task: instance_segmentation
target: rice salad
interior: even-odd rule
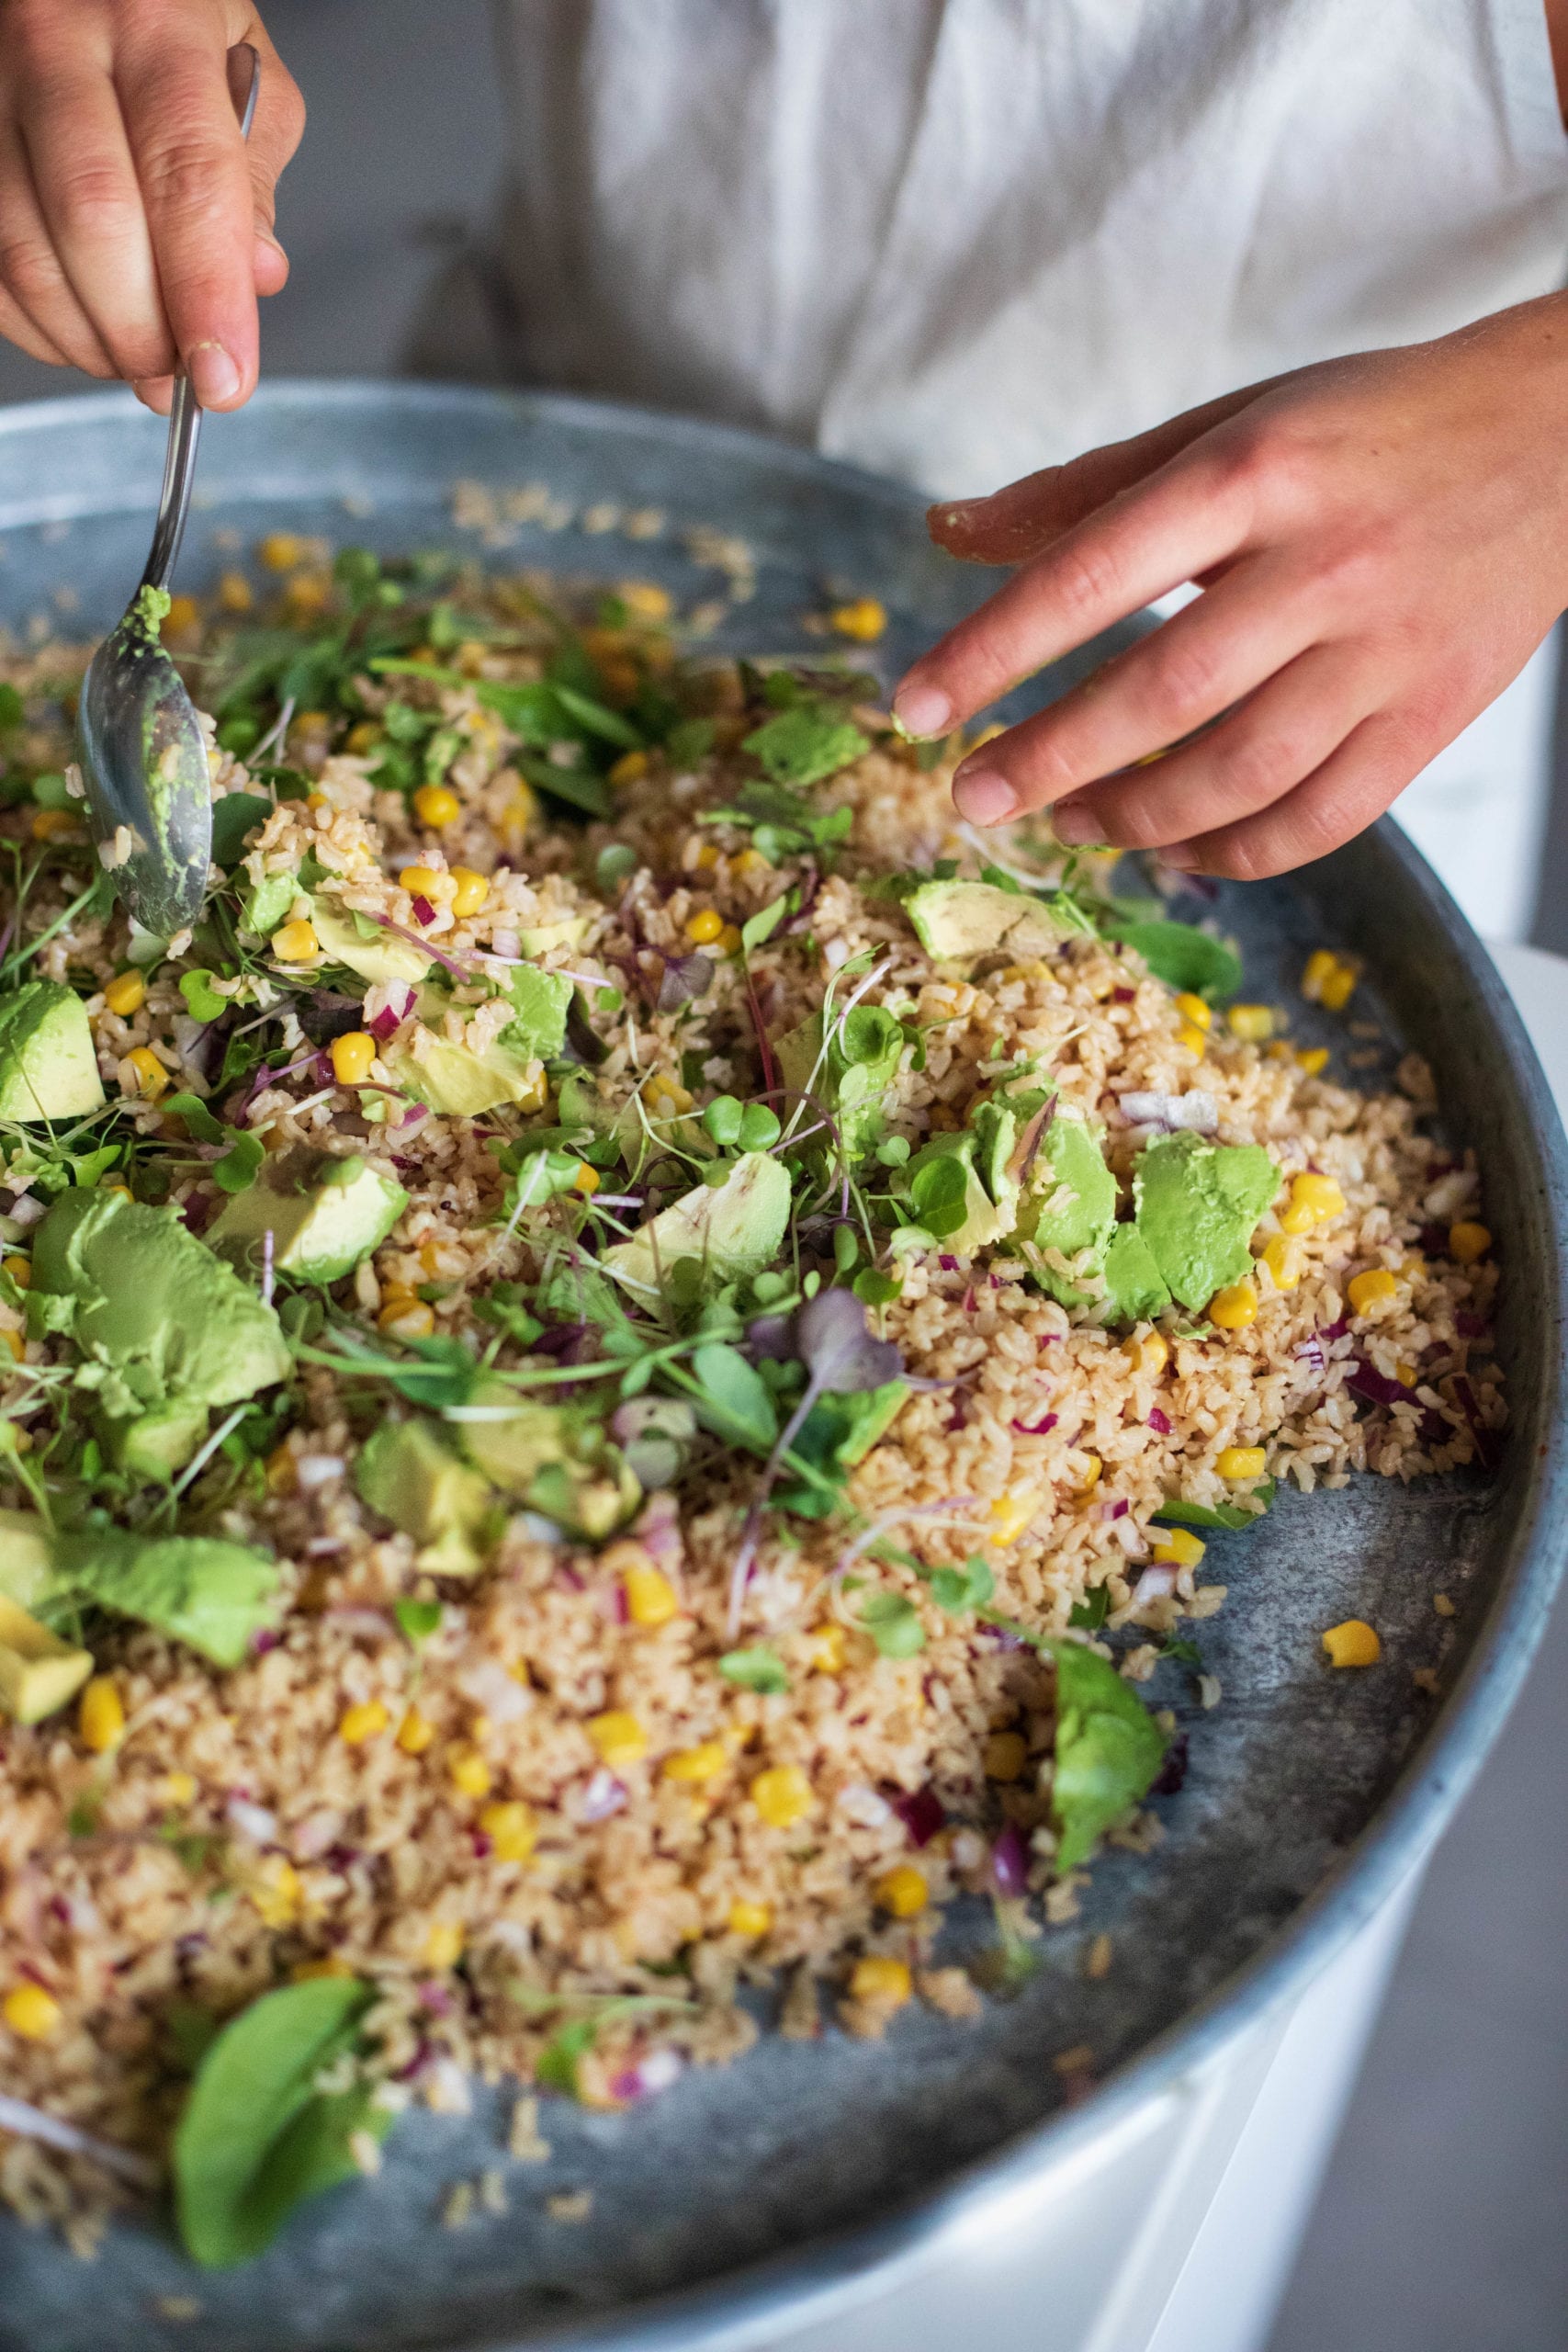
[[[661,589],[602,593],[274,539],[214,600],[154,613],[210,728],[215,860],[200,921],[170,941],[133,933],[113,893],[121,844],[89,842],[69,741],[82,653],[12,653],[0,689],[0,2198],[87,2251],[114,2205],[171,2188],[186,2248],[214,2267],[258,2254],[303,2196],[363,2172],[410,2101],[461,2111],[473,2077],[536,2091],[625,2107],[746,2050],[769,2006],[784,2033],[881,2035],[917,1999],[962,2024],[1072,1912],[1101,1840],[1146,1844],[1179,1788],[1185,1735],[1141,1686],[1225,1596],[1203,1565],[1209,1531],[1250,1527],[1276,1491],[1483,1466],[1505,1412],[1489,1337],[1495,1272],[1473,1165],[1429,1135],[1430,1079],[1412,1058],[1393,1092],[1357,1092],[1250,1003],[1231,946],[1024,824],[978,845],[950,806],[959,744],[904,741],[847,652],[810,669],[682,651]],[[988,1897],[995,1934],[978,1961],[943,1955],[944,1905]],[[1325,948],[1302,975],[1306,994],[1343,1012],[1357,973]],[[1375,1628],[1325,1627],[1325,1669],[1376,1660]],[[865,600],[841,616],[840,639],[876,634]]]

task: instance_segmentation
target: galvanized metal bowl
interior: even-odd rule
[[[242,2276],[198,2280],[156,2226],[118,2228],[93,2267],[0,2220],[0,2351],[329,2352],[577,2342],[697,2352],[774,2340],[914,2261],[940,2237],[1043,2181],[1313,1973],[1383,1899],[1459,1801],[1517,1690],[1561,1566],[1568,1512],[1562,1437],[1564,1143],[1539,1065],[1485,954],[1425,864],[1389,824],[1287,881],[1224,891],[1219,911],[1245,943],[1250,994],[1286,998],[1311,945],[1353,947],[1369,967],[1358,1005],[1397,1040],[1359,1080],[1383,1081],[1406,1046],[1431,1061],[1450,1134],[1477,1148],[1506,1276],[1499,1336],[1514,1413],[1497,1475],[1283,1498],[1261,1531],[1216,1542],[1210,1561],[1232,1600],[1201,1637],[1224,1702],[1203,1716],[1180,1666],[1162,1666],[1156,1694],[1192,1723],[1191,1769],[1155,1854],[1104,1858],[1078,1923],[1047,1934],[1042,1973],[974,2027],[907,2012],[885,2042],[764,2043],[728,2072],[691,2075],[649,2109],[611,2118],[550,2106],[551,2165],[513,2177],[513,2213],[455,2236],[434,2226],[445,2187],[499,2160],[494,2103],[461,2125],[415,2113],[398,2130],[381,2178],[301,2214],[274,2254]],[[519,526],[493,560],[608,579],[651,575],[689,601],[723,584],[684,536],[703,525],[744,537],[758,558],[756,596],[735,611],[723,641],[773,651],[812,646],[798,624],[831,594],[876,594],[893,616],[876,662],[889,673],[982,594],[987,582],[932,552],[912,492],[753,435],[557,398],[343,383],[270,385],[239,418],[212,420],[180,584],[201,590],[258,534],[281,528],[398,551],[439,543],[486,551],[451,519],[454,483],[544,484],[576,513],[599,501],[665,514],[657,539]],[[162,427],[126,395],[108,393],[0,413],[0,619],[84,633],[110,624],[140,564],[159,472]],[[1366,1675],[1329,1676],[1318,1647],[1322,1626],[1353,1613],[1381,1627],[1387,1663]],[[1101,2088],[1068,2112],[1052,2053],[1088,2043]],[[544,2212],[547,2192],[591,2188],[592,2219],[568,2229]],[[1109,1929],[1116,1963],[1101,1983],[1080,1973],[1085,1939]],[[198,2293],[203,2317],[175,2328],[158,2315],[157,2298]],[[1460,1602],[1450,1651],[1430,1600],[1440,1586]],[[1438,1669],[1439,1699],[1412,1687],[1417,1667]],[[1342,1023],[1301,1027],[1344,1050]]]

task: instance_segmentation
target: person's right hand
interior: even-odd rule
[[[0,333],[37,358],[130,381],[149,406],[166,412],[175,373],[186,372],[203,407],[231,411],[250,397],[258,374],[257,297],[281,289],[288,262],[273,235],[275,182],[297,148],[304,124],[303,100],[249,0],[0,0]],[[241,138],[231,74],[242,98],[249,78],[228,55],[241,42],[252,43],[262,60],[257,109],[248,145]]]

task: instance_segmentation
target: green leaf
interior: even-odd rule
[[[636,870],[638,862],[637,852],[626,842],[611,842],[599,853],[595,866],[596,883],[601,894],[607,896],[626,882]]]
[[[1156,976],[1177,989],[1199,994],[1211,1001],[1235,993],[1242,983],[1243,968],[1237,953],[1227,944],[1193,926],[1167,920],[1106,925],[1108,934],[1138,951]]]
[[[1248,1499],[1256,1508],[1249,1509],[1247,1502],[1224,1503],[1209,1506],[1179,1496],[1166,1498],[1152,1514],[1153,1519],[1208,1529],[1235,1531],[1250,1528],[1265,1514],[1272,1503],[1276,1491],[1276,1480],[1260,1480]]]
[[[604,777],[587,768],[563,768],[547,760],[522,752],[515,763],[528,782],[536,789],[588,815],[606,819],[614,814],[614,795]]]
[[[165,1098],[161,1107],[163,1111],[178,1116],[197,1141],[209,1145],[221,1144],[230,1131],[218,1120],[203,1100],[188,1092],[181,1092]]]
[[[391,2120],[374,2109],[367,2086],[325,2096],[315,2089],[316,2076],[352,2048],[362,2020],[376,1998],[374,1987],[357,1980],[327,1977],[288,1985],[263,1996],[224,2028],[203,2059],[174,2142],[174,2167],[178,2223],[186,2252],[203,2267],[218,2268],[246,2261],[264,2252],[298,2202],[355,2174],[348,2141],[357,2131],[385,2132]]]
[[[697,1349],[692,1360],[691,1371],[702,1393],[695,1405],[699,1421],[717,1435],[765,1456],[770,1451],[779,1431],[773,1396],[759,1372],[736,1348],[716,1340]]]
[[[1058,1838],[1056,1867],[1065,1871],[1089,1857],[1103,1832],[1116,1824],[1144,1797],[1158,1772],[1168,1746],[1165,1736],[1130,1686],[1107,1661],[1088,1646],[1065,1641],[1046,1643],[1056,1668],[1055,1761],[1053,1786],[1053,1817]]]
[[[960,1567],[942,1566],[931,1571],[927,1580],[933,1600],[948,1613],[959,1614],[984,1605],[994,1597],[994,1575],[983,1556],[972,1555]]]
[[[742,946],[749,953],[763,944],[773,936],[788,911],[789,898],[786,892],[751,916],[741,925]]]
[[[690,767],[708,753],[713,747],[716,732],[714,720],[705,718],[688,718],[678,722],[671,729],[666,739],[666,749],[671,761],[678,767]]]
[[[229,1000],[216,993],[211,984],[214,975],[209,971],[198,968],[181,974],[178,984],[191,1017],[206,1023],[219,1019],[229,1008]]]
[[[243,852],[246,836],[273,814],[273,801],[265,796],[244,793],[230,793],[213,804],[211,847],[211,859],[226,871],[237,864]]]
[[[779,713],[744,739],[743,748],[759,759],[767,775],[777,783],[807,786],[825,779],[852,763],[870,749],[869,740],[853,725],[842,719],[826,704],[806,701]]]
[[[14,685],[5,683],[0,684],[0,731],[11,730],[22,725],[25,718],[25,708],[21,696]]]
[[[732,1683],[763,1695],[781,1695],[787,1691],[789,1684],[787,1670],[776,1653],[764,1645],[729,1651],[716,1660],[717,1671]]]
[[[926,1645],[927,1634],[913,1602],[903,1593],[888,1590],[876,1592],[868,1597],[860,1612],[858,1623],[871,1636],[882,1657],[905,1660],[919,1653]]]
[[[437,1631],[442,1621],[443,1610],[440,1601],[400,1599],[394,1603],[393,1613],[399,1628],[412,1646],[417,1649]]]
[[[259,1136],[248,1132],[229,1130],[233,1137],[229,1148],[212,1166],[211,1173],[216,1183],[227,1193],[235,1194],[247,1190],[254,1182],[265,1159],[265,1146]]]
[[[623,717],[592,697],[558,680],[553,683],[552,690],[561,708],[589,734],[626,750],[642,749],[643,739],[639,731]]]
[[[536,2081],[542,2086],[575,2098],[579,2094],[578,2066],[596,2038],[603,2018],[595,2015],[574,2020],[558,2030],[540,2053],[536,2064]]]
[[[1089,1592],[1082,1601],[1074,1604],[1069,1613],[1068,1623],[1071,1628],[1098,1632],[1107,1620],[1111,1598],[1108,1585],[1102,1584]]]

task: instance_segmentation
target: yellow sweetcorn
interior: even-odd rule
[[[1323,987],[1338,967],[1338,958],[1327,948],[1320,948],[1310,954],[1300,982],[1301,993],[1309,1001],[1319,1002]]]
[[[78,1731],[84,1745],[93,1753],[105,1754],[111,1750],[124,1735],[126,1717],[118,1689],[111,1676],[94,1676],[83,1689],[78,1712]]]
[[[856,1962],[850,1978],[849,1990],[852,1998],[876,2007],[894,2009],[907,2004],[912,1994],[912,1976],[907,1962],[890,1956],[867,1955]]]
[[[1407,1388],[1414,1388],[1419,1377],[1418,1368],[1405,1361],[1397,1361],[1395,1366],[1395,1375],[1403,1385]]]
[[[635,1565],[627,1567],[622,1577],[622,1585],[629,1617],[634,1623],[646,1627],[660,1627],[679,1615],[680,1604],[676,1592],[667,1577],[656,1567],[646,1565]]]
[[[61,2029],[63,2014],[59,2003],[43,1987],[28,1981],[14,1987],[0,2005],[0,2016],[10,2031],[20,2040],[41,2042],[50,2039]]]
[[[456,918],[465,919],[480,911],[488,901],[491,887],[489,878],[474,869],[459,866],[452,869],[451,878],[455,887],[451,902],[452,910]]]
[[[669,591],[659,583],[643,581],[632,581],[620,583],[617,593],[627,612],[640,620],[656,624],[668,620],[672,610],[672,600]]]
[[[1080,1498],[1088,1495],[1097,1487],[1103,1470],[1102,1458],[1090,1452],[1085,1457],[1086,1467],[1077,1490]]]
[[[831,628],[837,634],[860,642],[874,642],[882,637],[887,628],[887,616],[884,605],[875,597],[861,596],[836,606],[829,615]]]
[[[369,1701],[350,1707],[341,1718],[338,1728],[339,1740],[349,1747],[361,1747],[378,1737],[389,1728],[390,1719],[388,1709],[380,1701]]]
[[[1299,1068],[1308,1076],[1316,1077],[1321,1075],[1327,1066],[1329,1058],[1328,1049],[1324,1046],[1297,1049],[1294,1058]]]
[[[455,821],[460,813],[461,805],[456,793],[444,785],[431,783],[421,786],[412,796],[413,809],[421,823],[430,829],[443,829]]]
[[[1492,1246],[1492,1236],[1485,1225],[1471,1220],[1461,1220],[1450,1226],[1449,1233],[1449,1250],[1450,1257],[1457,1262],[1463,1265],[1474,1263],[1487,1254]]]
[[[303,571],[295,573],[285,584],[284,595],[289,616],[296,621],[313,618],[324,609],[330,594],[330,584],[325,575],[318,571]]]
[[[623,788],[640,780],[647,775],[649,763],[647,752],[639,748],[625,752],[614,763],[608,773],[608,780],[613,788]]]
[[[722,1741],[712,1740],[689,1749],[675,1752],[666,1758],[661,1769],[663,1778],[677,1782],[702,1783],[719,1777],[728,1766],[728,1754]]]
[[[363,1084],[368,1078],[377,1050],[375,1038],[367,1031],[347,1032],[332,1041],[329,1051],[335,1080],[344,1086]]]
[[[733,862],[734,869],[739,876],[747,876],[769,870],[768,860],[755,848],[750,847],[738,854]]]
[[[1320,1000],[1325,1009],[1336,1012],[1342,1011],[1348,1004],[1358,984],[1359,974],[1355,965],[1337,960],[1336,969],[1321,988]]]
[[[412,1758],[417,1758],[425,1754],[434,1743],[436,1736],[435,1727],[414,1708],[410,1708],[404,1715],[396,1737],[396,1745],[402,1753]]]
[[[459,1744],[450,1750],[447,1758],[447,1770],[454,1786],[461,1795],[479,1802],[489,1795],[492,1786],[492,1775],[485,1758],[472,1746]]]
[[[200,626],[200,611],[194,598],[184,594],[176,594],[171,597],[168,609],[161,624],[161,634],[165,637],[188,635]]]
[[[297,1924],[303,1905],[303,1888],[297,1871],[288,1858],[270,1855],[247,1890],[264,1926],[276,1931]]]
[[[602,1182],[601,1173],[586,1161],[580,1161],[572,1179],[572,1189],[583,1196],[591,1195],[600,1188]]]
[[[893,1917],[900,1919],[917,1917],[926,1906],[929,1897],[929,1886],[924,1873],[911,1864],[902,1864],[888,1871],[875,1884],[874,1891],[878,1905]]]
[[[716,940],[713,943],[721,956],[730,957],[739,953],[744,944],[742,933],[739,925],[727,922],[723,926]]]
[[[256,551],[259,561],[267,570],[281,573],[291,570],[302,560],[307,551],[304,543],[293,534],[276,532],[266,536],[260,541]]]
[[[23,1362],[25,1351],[25,1341],[21,1333],[10,1328],[0,1330],[0,1341],[17,1363]]]
[[[523,1863],[531,1858],[537,1839],[539,1825],[534,1810],[522,1801],[505,1801],[487,1806],[479,1815],[479,1827],[491,1840],[493,1858],[503,1863]]]
[[[1238,1482],[1263,1476],[1266,1467],[1266,1449],[1261,1446],[1233,1446],[1222,1450],[1216,1458],[1215,1466],[1218,1476],[1228,1481]]]
[[[773,1922],[773,1914],[771,1905],[739,1896],[730,1905],[727,1922],[729,1932],[750,1939],[761,1938],[768,1933]]]
[[[1039,1505],[1037,1494],[1025,1490],[996,1498],[989,1507],[990,1526],[987,1541],[998,1545],[1010,1545],[1020,1538],[1032,1521]]]
[[[166,1776],[163,1784],[163,1798],[167,1804],[178,1810],[187,1809],[195,1801],[198,1792],[198,1784],[192,1774],[183,1771],[175,1771]]]
[[[398,877],[400,888],[414,897],[422,897],[436,907],[450,903],[456,894],[457,885],[451,873],[423,865],[414,865],[400,869]]]
[[[1206,1046],[1206,1032],[1192,1022],[1183,1022],[1178,1028],[1178,1042],[1201,1059],[1204,1054]]]
[[[1336,1668],[1371,1667],[1381,1659],[1381,1640],[1375,1630],[1364,1621],[1350,1619],[1325,1631],[1322,1636],[1323,1645],[1332,1666]]]
[[[145,976],[134,967],[117,976],[106,985],[103,992],[106,1008],[118,1018],[127,1019],[135,1013],[145,1002],[147,992]]]
[[[254,600],[250,583],[243,574],[231,569],[221,575],[218,584],[217,600],[221,610],[237,614],[250,610]]]
[[[616,1771],[639,1762],[648,1755],[649,1738],[646,1729],[636,1714],[625,1710],[609,1710],[589,1719],[584,1726],[604,1766]]]
[[[1152,1557],[1156,1562],[1186,1568],[1195,1568],[1203,1557],[1207,1547],[1202,1540],[1187,1528],[1178,1526],[1158,1529],[1152,1548]]]
[[[1290,1061],[1293,1058],[1292,1050],[1286,1039],[1275,1038],[1270,1040],[1264,1049],[1264,1059],[1277,1061]]]
[[[423,1964],[435,1973],[446,1973],[454,1968],[462,1957],[466,1942],[465,1931],[461,1925],[453,1921],[438,1920],[432,1923],[426,1937],[423,1951]]]
[[[0,1261],[0,1267],[19,1290],[28,1290],[31,1284],[31,1268],[29,1260],[20,1255],[11,1255]]]
[[[346,737],[344,748],[346,753],[362,757],[377,747],[384,738],[384,730],[376,721],[367,719],[356,723]]]
[[[434,1327],[434,1313],[428,1302],[401,1296],[389,1298],[377,1317],[378,1328],[393,1336],[402,1339],[431,1337]]]
[[[810,1781],[802,1769],[794,1765],[767,1768],[754,1778],[748,1792],[759,1815],[773,1827],[783,1829],[795,1826],[813,1809],[815,1800]]]
[[[1187,1021],[1205,1033],[1211,1028],[1213,1017],[1213,1009],[1202,998],[1190,991],[1181,991],[1174,999],[1176,1006]]]
[[[119,1180],[103,1182],[98,1188],[104,1192],[116,1194],[130,1201],[135,1197],[130,1186]]]
[[[1122,1344],[1122,1352],[1133,1373],[1141,1372],[1156,1378],[1168,1361],[1169,1351],[1168,1344],[1160,1333],[1152,1331],[1141,1337],[1133,1334]]]
[[[845,1663],[847,1647],[847,1633],[843,1626],[835,1623],[827,1623],[815,1628],[811,1636],[811,1663],[818,1671],[831,1674],[841,1673]]]
[[[287,1494],[292,1490],[296,1483],[296,1466],[294,1451],[285,1439],[267,1455],[264,1467],[267,1492],[276,1495]]]
[[[1301,1241],[1290,1235],[1282,1234],[1270,1237],[1260,1254],[1261,1261],[1268,1270],[1276,1290],[1285,1292],[1299,1286],[1303,1270]]]
[[[1245,1042],[1264,1043],[1272,1035],[1274,1027],[1274,1013],[1269,1006],[1254,1003],[1243,1003],[1231,1006],[1226,1016],[1229,1028],[1235,1037]]]
[[[989,1735],[983,1748],[983,1768],[987,1778],[998,1782],[1010,1782],[1021,1778],[1027,1760],[1027,1745],[1022,1736],[1015,1731],[1006,1730]]]
[[[1258,1302],[1256,1287],[1250,1279],[1244,1280],[1219,1292],[1209,1304],[1208,1318],[1218,1329],[1228,1330],[1241,1329],[1250,1325],[1256,1318]]]
[[[1292,1179],[1291,1190],[1291,1205],[1307,1210],[1314,1225],[1325,1223],[1344,1213],[1346,1202],[1342,1189],[1334,1178],[1312,1170],[1304,1170]]]
[[[270,943],[272,954],[279,961],[292,963],[306,962],[318,953],[317,935],[310,920],[301,918],[288,922],[273,934]]]
[[[145,1099],[155,1099],[167,1090],[170,1080],[169,1073],[155,1055],[147,1047],[136,1047],[126,1058],[135,1079],[137,1094]]]
[[[289,1981],[296,1984],[323,1979],[346,1979],[355,1973],[350,1963],[339,1955],[332,1954],[295,1964],[289,1971]]]
[[[688,918],[684,927],[687,937],[697,946],[708,945],[717,940],[724,927],[723,918],[716,910],[710,908],[700,910]]]
[[[1347,1295],[1352,1312],[1359,1316],[1365,1315],[1373,1306],[1396,1297],[1398,1285],[1394,1273],[1382,1267],[1365,1271],[1352,1277],[1347,1286]]]

